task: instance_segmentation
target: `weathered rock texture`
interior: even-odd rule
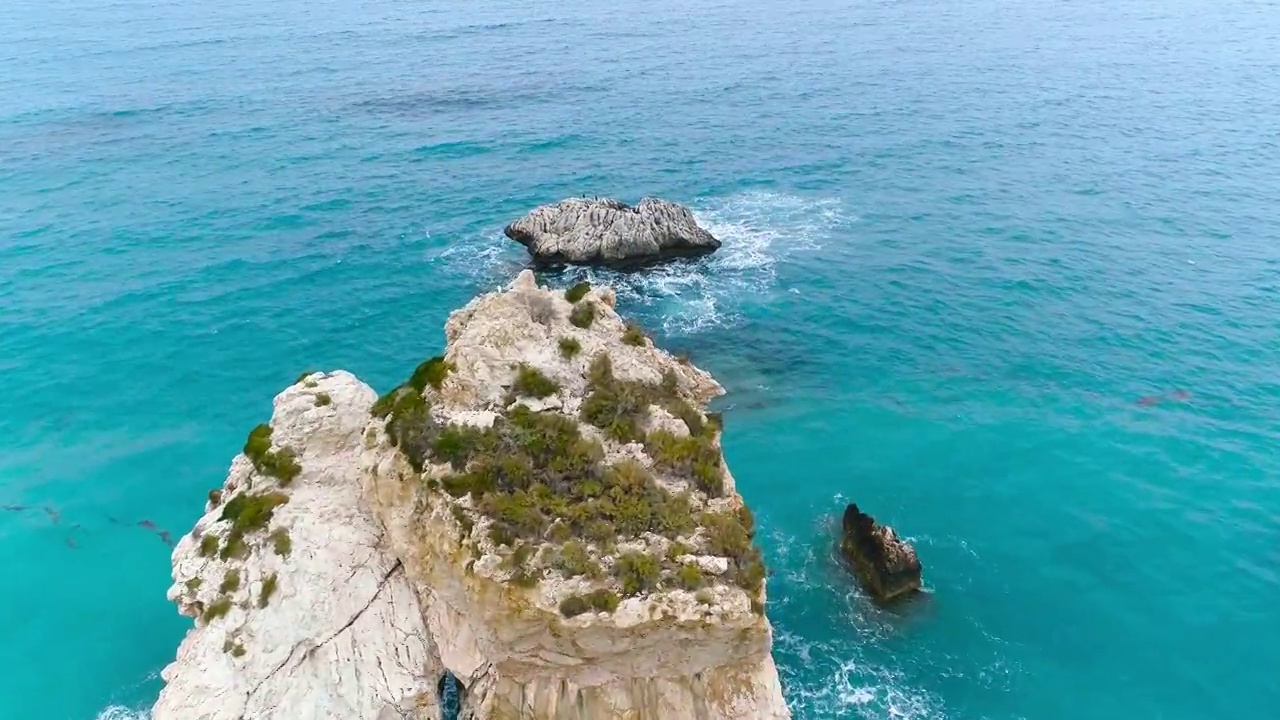
[[[168,594],[183,614],[197,619],[163,675],[166,685],[153,711],[153,720],[330,719],[438,719],[436,685],[442,674],[418,598],[401,562],[385,550],[384,532],[361,496],[361,453],[375,392],[348,373],[314,374],[276,396],[271,424],[273,445],[294,450],[301,472],[284,487],[278,479],[261,473],[245,455],[236,457],[216,503],[211,500],[193,532],[183,537],[172,554],[174,583]],[[264,526],[244,535],[242,557],[218,557],[231,532],[232,522],[223,518],[225,509],[242,498],[265,497],[272,492],[287,496]],[[263,594],[266,584],[275,584],[274,592]]]
[[[645,197],[635,207],[607,198],[570,198],[554,204],[539,207],[505,228],[505,235],[525,246],[536,260],[551,263],[622,265],[658,261],[674,257],[699,255],[713,252],[720,247],[720,241],[698,225],[691,212],[686,207],[664,200]]]
[[[914,593],[921,588],[921,565],[913,548],[898,537],[891,527],[876,524],[871,516],[861,512],[856,504],[848,504],[843,518],[842,552],[853,565],[864,585],[877,600],[885,602]]]
[[[285,464],[259,448],[236,458],[221,495],[175,551],[173,598],[184,614],[199,618],[164,675],[167,685],[154,712],[154,720],[438,718],[437,683],[447,669],[464,687],[462,717],[487,720],[528,719],[724,720],[789,718],[773,661],[759,553],[727,542],[731,529],[750,545],[750,519],[719,451],[718,424],[701,409],[721,388],[707,373],[676,360],[627,328],[613,309],[613,292],[598,288],[573,304],[561,293],[539,288],[526,270],[509,290],[479,297],[449,317],[445,358],[424,364],[403,388],[374,403],[374,392],[347,373],[312,374],[276,397],[270,437],[272,452],[292,451],[301,470],[282,488]],[[524,422],[566,423],[595,469],[583,477],[604,485],[623,476],[687,510],[684,517],[649,518],[643,531],[624,531],[621,514],[616,536],[561,537],[568,520],[545,517],[555,505],[547,487],[510,490],[511,457],[496,471],[484,456],[441,456],[462,435],[479,447],[495,447],[513,437],[538,447],[540,435],[519,434]],[[613,381],[655,404],[640,408],[643,427],[620,430],[583,409],[600,389],[600,355],[610,356]],[[532,534],[504,538],[502,501],[542,497]],[[703,467],[695,472],[655,458],[655,439],[699,447]],[[628,556],[657,559],[651,583],[631,588],[623,581]],[[569,543],[585,551],[597,572],[567,571],[557,560]],[[288,496],[266,515],[241,512],[236,497]],[[609,606],[568,612],[565,604],[593,593],[613,599]],[[531,393],[515,379],[533,369],[555,389]],[[281,530],[287,530],[293,546],[287,555],[276,553]],[[263,582],[274,573],[277,588],[263,604]],[[226,573],[239,571],[238,588],[226,589]],[[577,342],[576,352],[565,351],[566,337]],[[595,319],[582,328],[583,308]],[[624,506],[634,495],[611,496]]]

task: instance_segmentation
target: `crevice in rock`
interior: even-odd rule
[[[442,720],[459,720],[466,689],[453,673],[446,671],[439,680],[437,686],[438,697]]]
[[[397,560],[379,582],[378,588],[362,608],[358,611],[340,628],[326,639],[315,645],[305,655],[309,658],[315,651],[327,644],[350,628],[373,604],[378,598],[387,585],[393,575],[403,567],[402,561]]]
[[[327,644],[347,630],[372,606],[395,573],[403,568],[401,561],[396,561],[379,582],[378,587],[363,607],[358,611],[340,628],[324,640],[311,646],[303,655],[303,659],[309,658],[317,650]],[[246,696],[246,705],[260,689],[280,671],[287,666],[294,657],[298,648],[304,644],[299,642],[291,650],[288,656],[250,690]]]

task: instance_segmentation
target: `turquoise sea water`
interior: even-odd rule
[[[621,306],[726,384],[727,458],[762,527],[779,671],[797,718],[1187,719],[1277,717],[1280,707],[1280,53],[1280,6],[1245,0],[1100,1],[660,0],[632,8],[593,0],[473,2],[6,0],[0,7],[0,506],[0,718],[78,720],[144,718],[187,624],[166,601],[169,547],[143,521],[176,534],[188,530],[251,426],[268,416],[271,397],[306,368],[347,368],[384,390],[443,344],[441,326],[451,308],[512,278],[525,259],[499,228],[533,205],[571,194],[659,195],[690,203],[725,245],[713,258],[631,276],[595,275],[621,286]],[[852,499],[917,543],[930,595],[895,613],[876,609],[855,589],[831,555],[836,517]]]

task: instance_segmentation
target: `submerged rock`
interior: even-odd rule
[[[644,197],[635,207],[610,198],[570,198],[554,204],[541,206],[506,227],[505,234],[526,247],[535,260],[542,262],[590,265],[620,265],[649,263],[676,257],[701,255],[713,252],[720,247],[720,241],[698,225],[692,213],[686,207],[664,200]]]
[[[459,681],[462,716],[471,720],[623,719],[786,720],[789,716],[771,654],[772,631],[765,614],[765,570],[753,539],[755,527],[720,453],[719,420],[705,412],[706,402],[723,391],[710,375],[667,354],[616,315],[612,290],[580,288],[568,294],[539,287],[526,270],[507,291],[483,295],[449,316],[444,355],[422,363],[405,383],[375,401],[372,389],[347,373],[310,374],[277,396],[271,422],[253,430],[217,499],[175,551],[172,600],[197,621],[163,676],[167,684],[153,713],[154,720],[422,720],[439,718],[441,680],[447,673]]]
[[[842,553],[853,566],[868,591],[879,601],[886,602],[918,591],[921,586],[921,565],[913,548],[898,537],[891,527],[876,524],[871,516],[861,512],[856,504],[848,504],[843,517],[843,536],[841,546]]]

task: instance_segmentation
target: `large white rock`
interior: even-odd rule
[[[771,654],[772,628],[763,613],[764,589],[749,592],[726,581],[695,593],[673,588],[625,598],[614,612],[562,617],[558,603],[603,581],[546,572],[532,587],[517,587],[481,523],[464,534],[458,517],[468,499],[453,499],[432,483],[448,466],[428,466],[425,479],[388,440],[384,421],[369,415],[375,392],[348,373],[312,374],[277,396],[271,423],[273,448],[294,450],[302,472],[286,487],[260,473],[246,456],[236,456],[220,497],[174,550],[172,600],[196,622],[163,675],[166,685],[153,712],[154,720],[434,720],[439,717],[438,683],[447,670],[463,684],[463,718],[470,720],[783,720],[790,719]],[[567,320],[573,307],[560,292],[537,287],[533,274],[525,270],[506,291],[483,295],[451,315],[446,325],[447,359],[454,367],[439,389],[427,388],[434,419],[486,428],[512,403],[509,391],[518,363],[531,365],[558,383],[560,390],[537,405],[575,418],[588,390],[585,376],[592,357],[607,351],[618,379],[675,384],[680,397],[700,408],[723,390],[709,374],[671,356],[647,341],[627,344],[610,289],[593,289],[583,301],[597,308],[590,328],[576,328]],[[203,538],[224,539],[230,529],[221,509],[236,497],[277,491],[289,495],[264,529],[247,536],[248,557],[224,561],[201,552]],[[726,468],[722,497],[695,497],[693,510],[732,511],[743,503]],[[627,457],[651,465],[640,443],[624,445],[605,439],[606,461]],[[693,555],[680,558],[718,576],[730,567],[724,557]],[[629,538],[618,546],[671,549],[666,538]],[[275,552],[270,532],[287,529],[293,549],[286,557]],[[655,409],[649,425],[679,431],[684,422]],[[578,340],[582,350],[572,359],[561,355],[557,342],[566,336]],[[206,621],[201,615],[224,597],[232,602],[225,616]],[[664,476],[654,468],[655,480],[669,488],[687,487],[686,479]],[[265,580],[274,575],[278,589],[261,607]],[[223,581],[231,569],[240,572],[239,588],[224,590]],[[582,433],[600,436],[599,430],[583,424]]]
[[[375,393],[349,373],[341,372],[315,375],[276,396],[272,421],[274,446],[293,448],[303,469],[287,488],[256,472],[245,455],[234,460],[218,507],[209,507],[192,533],[183,537],[172,554],[174,584],[168,593],[183,613],[197,619],[178,650],[177,659],[161,673],[166,684],[153,711],[153,720],[343,720],[438,719],[436,685],[442,674],[418,599],[401,562],[387,551],[383,531],[361,496],[359,456]],[[229,523],[220,519],[221,508],[238,494],[276,491],[287,493],[289,501],[276,509],[268,530],[248,536],[249,556],[243,560],[202,557],[197,535],[225,538]],[[226,616],[206,622],[199,614],[225,596],[234,602]],[[285,529],[292,547],[287,557],[276,554],[267,532]],[[275,574],[277,587],[264,607],[258,607],[265,578]],[[230,570],[240,573],[239,589],[224,593],[220,587]],[[321,395],[328,395],[329,404],[316,404]]]
[[[681,205],[660,199],[644,198],[634,207],[616,200],[605,198],[572,198],[537,208],[505,228],[505,235],[525,246],[536,260],[554,263],[589,264],[624,264],[656,261],[673,257],[707,254],[720,248],[720,241],[698,225],[691,212]]]
[[[449,498],[442,492],[424,492],[421,479],[398,454],[383,450],[383,434],[366,455],[372,502],[423,601],[443,665],[466,686],[465,713],[484,720],[552,720],[558,718],[661,720],[684,718],[704,720],[789,719],[771,654],[772,628],[746,591],[729,584],[714,585],[700,600],[692,593],[678,589],[625,599],[612,614],[588,613],[566,620],[558,611],[558,602],[585,589],[587,580],[547,575],[531,590],[510,585],[493,546],[460,541]],[[525,270],[507,291],[483,295],[451,315],[446,325],[446,359],[455,367],[438,390],[428,389],[434,413],[441,421],[464,422],[481,412],[503,407],[518,364],[529,364],[560,386],[552,404],[572,417],[587,393],[587,367],[600,352],[609,354],[616,378],[657,384],[666,374],[675,378],[681,396],[700,406],[724,391],[709,374],[666,353],[648,340],[633,345],[623,341],[624,321],[616,314],[612,290],[593,289],[582,302],[594,304],[597,314],[589,328],[578,328],[567,320],[573,307],[560,292],[538,287],[531,271]],[[724,497],[704,501],[707,509],[729,510],[743,503],[726,471]],[[630,456],[649,464],[639,444],[621,446],[605,439],[607,457]],[[582,349],[571,359],[560,354],[557,341],[566,336],[576,339]],[[727,560],[710,557],[694,561],[723,573]],[[665,413],[659,424],[675,420]],[[583,433],[599,433],[584,424]]]

